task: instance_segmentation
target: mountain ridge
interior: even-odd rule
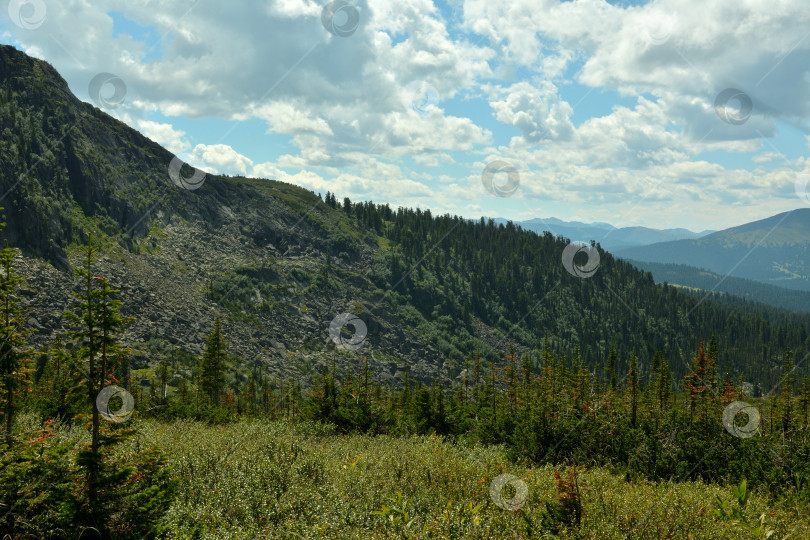
[[[705,231],[698,233],[683,228],[657,229],[641,226],[616,227],[608,223],[603,222],[587,223],[576,221],[567,221],[557,218],[536,218],[520,221],[514,221],[514,224],[541,234],[546,231],[550,232],[555,236],[561,236],[572,240],[587,241],[593,240],[609,251],[630,247],[646,245],[672,239],[697,238],[715,231]],[[494,218],[495,223],[505,223],[510,220],[503,218]]]
[[[793,210],[713,233],[699,239],[679,240],[616,250],[616,255],[626,259],[665,264],[684,264],[709,270],[715,273],[749,279],[772,285],[801,290],[810,290],[810,268],[806,265],[810,254],[810,208],[798,208]]]

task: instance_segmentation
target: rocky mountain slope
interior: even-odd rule
[[[76,262],[78,244],[86,243],[89,233],[103,248],[97,271],[122,290],[123,314],[137,316],[123,338],[135,346],[135,368],[151,360],[149,350],[166,344],[198,355],[216,316],[224,316],[224,329],[234,354],[269,367],[271,372],[289,371],[299,365],[312,365],[313,357],[339,355],[328,335],[329,322],[340,313],[364,308],[358,302],[374,300],[375,290],[365,275],[377,237],[363,238],[365,233],[346,215],[327,207],[316,194],[279,182],[207,175],[197,189],[184,189],[172,181],[170,170],[174,156],[157,144],[72,95],[65,82],[49,64],[31,58],[13,48],[4,45],[0,49],[0,125],[4,135],[0,145],[0,203],[7,226],[2,236],[21,251],[15,263],[28,282],[24,291],[31,312],[30,323],[38,330],[32,340],[43,346],[64,330],[62,316],[76,284],[69,265]],[[407,334],[407,327],[381,308],[367,321],[380,370],[395,372],[394,353],[401,366],[411,365],[424,376],[442,362],[434,348]],[[260,310],[262,314],[232,313],[222,306],[256,273],[268,278],[266,291],[253,290],[257,305],[278,308]],[[327,253],[331,257],[330,268],[342,285],[328,290],[313,286],[309,273],[326,265]],[[212,298],[211,282],[221,285],[216,303]],[[196,172],[183,165],[181,182]],[[370,332],[383,326],[404,329],[390,332]],[[294,350],[310,350],[306,357]]]
[[[598,272],[586,278],[571,271],[581,262],[561,260],[570,251],[565,240],[490,221],[470,222],[461,218],[363,203],[344,204],[283,182],[202,174],[180,164],[171,153],[105,113],[76,99],[53,68],[10,47],[0,47],[0,198],[7,227],[2,235],[20,252],[14,264],[28,281],[23,291],[37,346],[49,346],[65,331],[62,315],[78,282],[70,270],[88,236],[102,248],[96,271],[121,290],[122,314],[136,317],[122,337],[133,348],[132,367],[146,367],[165,357],[178,362],[185,377],[203,350],[205,335],[221,316],[237,378],[257,372],[303,380],[323,369],[358,370],[365,356],[376,379],[393,384],[404,375],[427,382],[438,376],[455,378],[476,353],[500,364],[512,349],[537,365],[545,338],[568,355],[581,348],[582,361],[593,371],[601,368],[612,343],[619,345],[619,372],[633,348],[645,363],[657,349],[669,357],[677,378],[700,339],[716,333],[723,349],[722,363],[770,377],[775,354],[787,345],[798,351],[810,350],[810,318],[774,312],[736,313],[655,284],[650,276],[600,250]],[[363,322],[355,326],[333,323],[348,312]]]

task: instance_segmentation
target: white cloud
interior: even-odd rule
[[[199,144],[194,147],[192,154],[194,158],[201,161],[206,165],[213,168],[216,172],[223,174],[238,175],[246,175],[253,169],[253,161],[245,156],[240,154],[228,145],[222,144],[209,145]]]
[[[766,152],[755,156],[751,158],[753,162],[758,163],[764,163],[772,161],[778,159],[784,159],[785,157],[783,153],[777,152]]]
[[[146,136],[176,154],[184,152],[191,147],[190,143],[185,139],[186,132],[179,130],[175,130],[171,124],[166,123],[162,123],[146,120],[139,120],[136,122],[140,131]]]
[[[535,81],[533,85],[525,81],[514,84],[507,88],[493,89],[491,93],[498,97],[489,102],[499,121],[513,126],[520,130],[527,142],[534,143],[544,140],[567,140],[572,136],[574,128],[569,118],[573,111],[570,105],[559,98],[556,87],[549,81]]]
[[[805,39],[810,16],[804,1],[656,0],[642,6],[620,7],[601,0],[512,0],[506,3],[477,0],[453,1],[451,21],[430,0],[358,0],[360,23],[354,35],[338,38],[320,25],[323,2],[312,0],[271,0],[259,8],[254,0],[233,0],[226,4],[68,0],[49,3],[46,22],[34,32],[8,27],[4,39],[17,39],[27,51],[54,64],[80,98],[88,99],[88,82],[101,71],[121,76],[128,88],[124,106],[110,112],[176,153],[187,152],[200,140],[187,157],[210,171],[280,178],[318,191],[482,213],[488,206],[518,212],[540,212],[543,204],[581,205],[605,221],[624,214],[656,222],[662,215],[698,213],[706,226],[717,227],[716,220],[731,221],[743,204],[769,211],[792,200],[781,167],[800,168],[798,161],[763,146],[763,140],[777,135],[778,119],[795,124],[810,117],[810,40]],[[244,155],[236,124],[226,146],[223,133],[188,134],[153,116],[158,112],[164,116],[265,122],[268,131],[289,139],[273,158]],[[509,201],[491,201],[479,182],[485,157],[510,160],[522,171],[522,191]],[[744,123],[723,122],[714,105],[719,92],[737,87],[751,100],[752,112]],[[416,80],[436,89],[436,100],[423,115],[413,114],[402,101],[403,89]],[[150,40],[114,32],[113,11],[153,31]],[[707,160],[703,152],[732,152],[726,167]]]

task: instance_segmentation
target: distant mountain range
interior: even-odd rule
[[[624,259],[646,262],[687,265],[708,270],[717,274],[749,279],[786,288],[810,291],[810,209],[802,208],[710,234],[694,239],[684,239],[655,243],[649,245],[615,249],[614,253]]]
[[[587,223],[550,218],[537,218],[513,223],[541,235],[545,231],[574,240],[596,241],[605,249],[630,262],[642,270],[649,271],[657,283],[666,282],[691,289],[730,294],[750,301],[763,303],[798,312],[810,312],[810,283],[807,252],[810,242],[810,209],[799,209],[724,230],[695,232],[684,228],[658,229],[643,227],[616,227],[605,222]],[[507,223],[506,219],[496,218],[495,223]]]
[[[520,225],[523,229],[533,231],[541,235],[546,230],[555,236],[561,236],[574,240],[595,240],[605,249],[612,252],[626,248],[642,246],[662,242],[685,239],[696,239],[715,231],[694,232],[683,228],[667,229],[657,229],[639,226],[623,227],[616,227],[605,222],[587,223],[575,221],[566,221],[551,217],[549,218],[535,218],[523,221],[514,221],[514,225]],[[495,222],[505,224],[508,220],[498,217]]]

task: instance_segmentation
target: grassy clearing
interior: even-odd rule
[[[136,445],[157,446],[168,454],[173,476],[179,480],[179,491],[165,517],[173,538],[531,538],[554,537],[540,528],[540,514],[545,502],[557,500],[552,466],[528,469],[511,464],[500,447],[463,447],[429,436],[401,438],[335,435],[319,424],[258,421],[242,421],[220,427],[189,421],[161,422],[136,420],[141,434],[121,449],[132,452]],[[580,478],[584,515],[579,529],[559,533],[562,538],[655,538],[738,539],[757,538],[743,524],[717,519],[712,508],[715,495],[731,500],[730,489],[698,482],[668,483],[628,482],[604,469],[589,469]],[[810,519],[798,519],[783,508],[768,508],[766,499],[752,494],[744,514],[752,523],[765,511],[767,525],[775,530],[774,538],[807,538],[810,533]],[[520,510],[512,513],[495,505],[488,494],[491,481],[501,473],[511,473],[526,481],[529,496]],[[73,438],[84,431],[74,429],[61,435]]]

